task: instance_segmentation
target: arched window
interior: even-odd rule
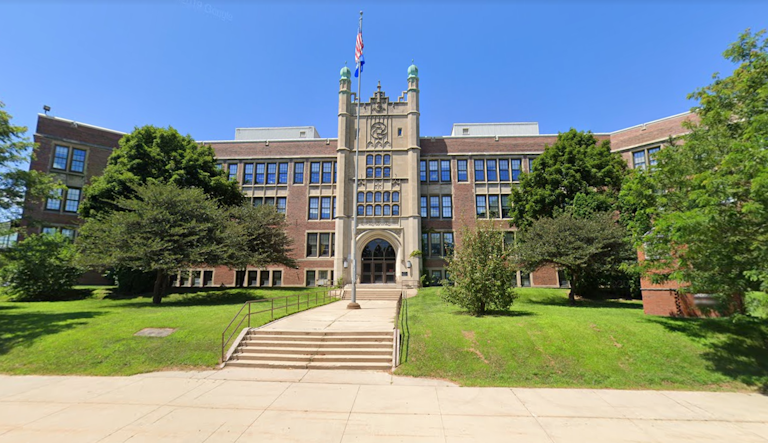
[[[383,174],[384,178],[389,178],[391,174],[391,172],[390,167],[384,167],[383,170]]]
[[[384,205],[383,208],[383,215],[386,216],[390,216],[391,214],[390,209],[391,209],[389,205]]]
[[[385,154],[383,157],[383,164],[386,165],[390,165],[391,160],[391,156],[389,154]]]
[[[374,159],[373,155],[367,155],[366,158],[366,165],[373,165],[374,163]]]
[[[390,202],[390,192],[387,191],[383,193],[383,202]]]
[[[357,209],[358,216],[363,216],[364,214],[364,205],[359,205],[358,204]]]
[[[382,156],[380,155],[376,155],[375,158],[375,165],[381,165],[382,163]]]
[[[399,214],[399,205],[395,204],[396,205],[392,205],[392,215],[394,216],[398,216]]]
[[[364,201],[364,192],[360,191],[362,192],[358,192],[357,198],[357,202],[359,203],[363,203]]]
[[[382,206],[380,205],[376,205],[375,208],[375,215],[377,216],[381,216],[382,214]]]
[[[377,202],[381,202],[382,200],[382,193],[380,192],[376,192],[374,196],[374,201]]]
[[[394,191],[393,193],[392,191],[392,202],[399,202],[399,193],[398,191]]]
[[[370,191],[366,193],[366,202],[373,202],[373,192],[370,192]]]
[[[375,170],[375,178],[381,178],[382,176],[382,168],[380,167],[376,167]]]
[[[366,205],[366,216],[372,216],[373,214],[373,206],[371,205]]]
[[[366,170],[366,177],[369,178],[373,178],[373,168],[371,167],[367,167]]]

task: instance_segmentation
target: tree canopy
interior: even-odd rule
[[[516,296],[515,289],[517,272],[511,259],[509,245],[505,245],[504,236],[505,232],[498,229],[490,222],[479,222],[475,228],[464,227],[461,236],[461,241],[447,261],[446,269],[450,279],[441,290],[443,300],[459,306],[475,316],[483,315],[490,309],[506,310],[513,302]]]
[[[210,146],[200,145],[188,135],[184,137],[171,127],[166,129],[147,125],[136,129],[122,138],[119,143],[119,147],[114,150],[102,175],[93,179],[90,185],[85,189],[80,211],[85,218],[117,208],[116,201],[119,197],[132,196],[136,186],[148,183],[168,183],[183,188],[198,188],[225,206],[239,205],[244,199],[237,183],[228,180],[224,172],[217,167],[213,150]]]
[[[57,186],[49,175],[40,171],[21,169],[22,165],[27,161],[31,160],[34,153],[35,144],[25,135],[27,128],[23,126],[13,125],[11,122],[12,116],[4,110],[5,104],[0,101],[0,221],[7,221],[19,218],[25,199],[30,202],[40,201],[46,197],[53,196],[52,192]]]
[[[724,57],[737,65],[732,75],[722,78],[716,74],[713,83],[690,94],[689,98],[699,102],[692,110],[699,119],[685,124],[689,133],[656,154],[657,163],[653,171],[635,177],[651,190],[652,195],[628,191],[623,197],[623,205],[633,208],[634,233],[638,244],[646,246],[645,268],[660,279],[671,278],[688,283],[687,290],[719,294],[734,303],[737,309],[743,310],[743,296],[747,290],[768,289],[768,148],[768,43],[764,31],[753,33],[748,30],[724,52]],[[638,189],[635,182],[629,189]]]
[[[564,211],[554,217],[546,217],[538,219],[520,233],[517,240],[516,253],[519,266],[524,270],[531,272],[545,265],[550,265],[563,269],[567,272],[571,285],[569,300],[573,305],[576,295],[583,295],[584,282],[588,276],[594,276],[617,269],[624,263],[631,262],[635,256],[635,251],[627,240],[625,228],[616,222],[611,213],[596,213],[583,217],[575,217],[571,211]]]
[[[613,210],[626,170],[626,163],[617,155],[610,152],[610,143],[606,140],[601,142],[590,132],[583,132],[572,129],[567,132],[558,134],[557,142],[546,147],[542,155],[534,160],[532,171],[521,176],[520,186],[513,189],[510,200],[512,205],[511,210],[512,224],[519,227],[525,227],[538,218],[554,216],[556,210],[561,210],[573,204],[578,195],[582,197],[576,203],[590,209],[586,212]]]

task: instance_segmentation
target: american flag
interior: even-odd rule
[[[364,47],[362,35],[362,31],[361,26],[357,35],[355,47],[355,60],[357,67],[355,73],[355,77],[358,77],[359,72],[362,72],[362,69],[365,62],[363,55],[363,47]]]

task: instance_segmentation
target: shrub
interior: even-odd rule
[[[3,265],[0,271],[0,278],[9,288],[9,292],[18,300],[61,300],[69,297],[69,292],[83,272],[81,268],[75,264],[76,249],[69,238],[58,233],[51,235],[33,235],[16,244],[3,253]]]

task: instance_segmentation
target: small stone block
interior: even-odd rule
[[[158,337],[164,337],[168,336],[173,333],[177,329],[169,328],[144,328],[133,335],[137,336]]]

